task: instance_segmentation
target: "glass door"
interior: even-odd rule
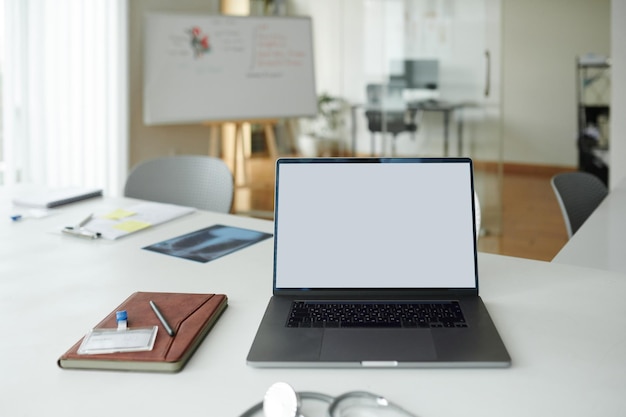
[[[468,156],[474,158],[476,170],[476,189],[481,207],[482,245],[490,245],[488,236],[498,236],[501,226],[502,143],[500,135],[500,0],[315,0],[291,0],[289,14],[312,15],[313,23],[317,90],[320,98],[331,97],[345,104],[343,129],[333,133],[332,137],[337,143],[332,148],[334,153],[361,156]],[[309,129],[312,124],[306,124],[307,136],[317,138],[318,146],[329,139],[327,134]]]

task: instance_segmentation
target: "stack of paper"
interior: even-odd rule
[[[51,208],[90,198],[102,196],[102,189],[96,188],[72,187],[65,188],[48,190],[38,193],[25,195],[14,198],[13,202],[15,205],[39,208]]]

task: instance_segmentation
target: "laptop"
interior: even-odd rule
[[[247,356],[247,364],[256,367],[507,367],[511,359],[483,302],[479,296],[472,159],[467,158],[279,158],[276,167],[273,292]]]

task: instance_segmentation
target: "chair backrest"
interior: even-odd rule
[[[405,112],[387,112],[379,110],[368,110],[364,112],[368,122],[368,130],[371,132],[388,132],[394,135],[406,131],[413,132],[417,130],[417,126],[415,124],[406,122]]]
[[[234,189],[233,177],[229,169],[221,159],[207,156],[186,155],[157,158],[140,163],[130,173],[125,184],[124,195],[128,197],[173,204],[188,206],[210,211],[226,213],[230,211],[233,199]]]
[[[366,93],[367,103],[371,105],[382,105],[386,103],[397,103],[404,104],[403,93],[405,86],[402,84],[397,83],[389,84],[374,84],[366,84]]]
[[[567,231],[570,238],[580,227],[608,194],[608,188],[599,178],[586,172],[568,172],[555,175],[551,180],[552,187],[555,193],[561,209],[564,218]]]
[[[403,96],[404,84],[400,83],[393,83],[389,84],[367,84],[366,88],[367,104],[375,107],[364,111],[368,122],[368,130],[371,132],[388,132],[393,134],[394,136],[402,132],[417,132],[417,127],[415,110],[409,110],[404,101]],[[390,105],[391,107],[385,108]]]

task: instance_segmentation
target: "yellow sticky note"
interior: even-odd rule
[[[102,217],[113,220],[117,220],[131,216],[137,213],[126,210],[122,209],[117,209],[112,212],[111,212],[104,216]]]
[[[133,220],[128,220],[120,223],[112,227],[119,230],[121,230],[130,233],[149,227],[152,224],[145,222]]]

